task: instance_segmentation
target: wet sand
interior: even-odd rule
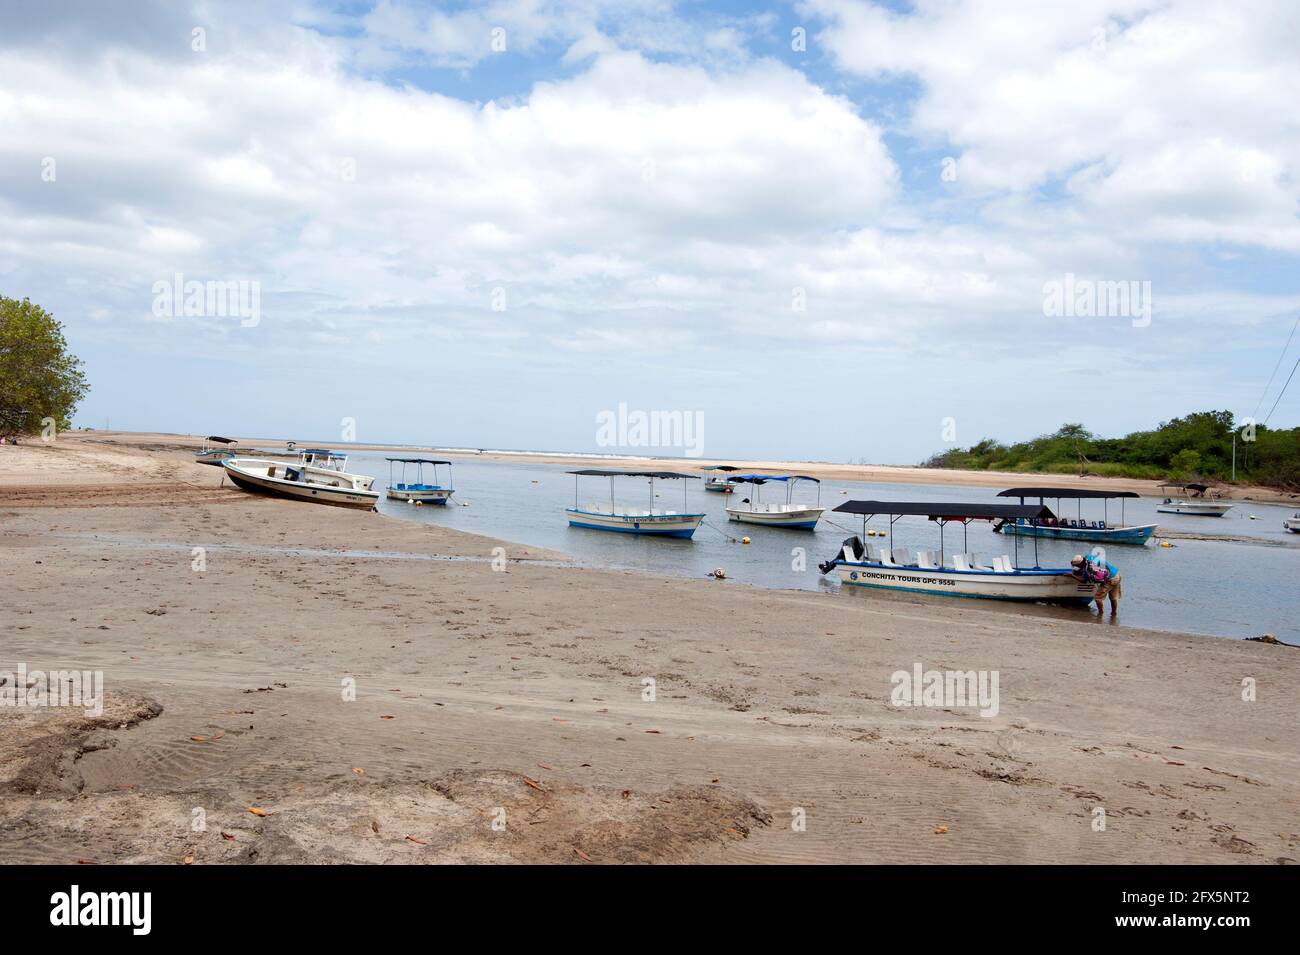
[[[1081,612],[1074,617],[968,602],[786,591],[566,566],[562,555],[368,513],[260,498],[220,485],[221,471],[193,464],[180,442],[160,439],[111,444],[64,435],[51,446],[0,447],[0,569],[7,599],[0,625],[0,668],[103,670],[105,712],[89,717],[78,708],[0,708],[0,858],[14,862],[877,862],[1289,862],[1300,858],[1299,651],[1287,647],[1123,628]],[[998,671],[1001,698],[994,718],[967,707],[900,708],[891,704],[891,673],[923,669]],[[1255,680],[1257,700],[1242,701],[1242,680]]]

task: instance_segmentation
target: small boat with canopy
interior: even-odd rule
[[[1028,517],[998,522],[992,527],[995,532],[1024,537],[1116,543],[1145,544],[1156,530],[1157,524],[1129,525],[1125,524],[1124,499],[1140,497],[1135,492],[1085,488],[1016,487],[999,492],[998,497],[1017,497],[1023,505],[1026,499],[1037,497],[1041,506],[1049,497],[1057,500],[1056,515],[1062,514],[1061,500],[1076,500],[1076,519],[1061,517],[1042,518]],[[1082,501],[1100,499],[1103,503],[1101,521],[1082,519]],[[1109,500],[1119,499],[1121,512],[1119,524],[1110,524],[1108,509]]]
[[[780,475],[746,474],[733,476],[727,479],[734,484],[751,484],[754,488],[750,497],[726,508],[729,519],[738,522],[796,529],[814,529],[824,509],[820,505],[820,479],[806,475]],[[793,491],[796,483],[802,481],[815,483],[819,491],[817,505],[796,503],[793,499]],[[769,482],[784,484],[786,501],[765,503],[760,500],[761,487]]]
[[[407,502],[445,506],[454,492],[451,476],[452,461],[417,458],[386,458],[390,465],[390,479],[386,494],[389,499]],[[440,484],[438,470],[439,466],[447,466],[447,485]],[[423,466],[431,466],[433,483],[426,483],[423,474]],[[407,469],[409,465],[414,470],[414,482],[407,482]],[[394,470],[396,465],[400,465],[400,479],[394,482]]]
[[[1216,499],[1218,493],[1211,490],[1208,485],[1201,483],[1164,483],[1158,487],[1175,489],[1182,492],[1180,497],[1176,498],[1172,496],[1166,497],[1156,508],[1157,512],[1199,516],[1208,516],[1223,517],[1234,505]]]
[[[241,453],[252,453],[252,449],[247,448],[243,449],[237,448],[237,439],[213,435],[206,438],[207,445],[194,453],[196,463],[219,466],[223,460]]]
[[[668,510],[655,507],[655,480],[699,480],[697,476],[665,471],[635,471],[592,469],[570,471],[575,477],[575,506],[566,510],[569,525],[573,527],[642,535],[684,538],[691,538],[706,514],[690,511],[686,491],[688,485],[683,484],[683,511]],[[648,478],[649,506],[645,509],[631,508],[618,504],[615,497],[615,482],[617,478]],[[604,477],[610,479],[610,494],[608,508],[603,503],[580,505],[578,491],[580,477]]]
[[[734,487],[728,475],[741,469],[737,467],[726,465],[715,465],[702,468],[703,471],[712,472],[705,480],[703,487],[705,491],[710,492],[729,494],[733,493]]]
[[[972,521],[1012,521],[1022,518],[1048,519],[1054,516],[1048,506],[1001,503],[949,503],[855,500],[842,503],[833,511],[861,515],[865,537],[867,520],[880,515],[889,518],[889,549],[864,546],[859,536],[845,539],[838,555],[818,565],[823,575],[837,570],[842,585],[953,596],[1028,602],[1087,604],[1093,599],[1094,586],[1074,573],[1071,567],[1047,568],[1039,566],[1035,539],[1033,568],[1021,568],[1019,558],[1019,538],[1015,537],[1015,560],[1006,555],[993,557],[986,563],[968,550],[967,529]],[[906,515],[923,517],[939,526],[939,551],[894,549],[894,524]],[[962,551],[946,555],[943,532],[948,524],[960,524],[963,529]]]

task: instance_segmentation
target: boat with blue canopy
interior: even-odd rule
[[[655,480],[698,480],[698,476],[666,471],[635,471],[592,469],[584,469],[567,472],[575,476],[575,504],[566,510],[569,525],[573,527],[640,535],[682,538],[691,538],[706,514],[691,511],[688,504],[687,485],[683,484],[683,511],[668,510],[655,507]],[[649,506],[645,509],[629,508],[617,503],[615,496],[615,482],[616,478],[639,478],[648,479]],[[610,494],[608,508],[603,503],[579,505],[579,478],[584,477],[604,477],[610,479]]]
[[[731,476],[727,479],[734,484],[750,484],[754,488],[750,497],[726,508],[729,519],[738,522],[796,529],[814,530],[817,522],[824,510],[820,505],[820,480],[814,477],[805,475],[744,474]],[[818,504],[804,504],[793,501],[794,486],[799,482],[810,482],[818,486]],[[760,500],[761,488],[768,483],[784,484],[786,501],[765,503]]]
[[[1061,514],[1061,501],[1076,500],[1076,519],[1054,516],[1047,518],[1026,517],[996,523],[992,530],[1009,535],[1040,538],[1144,545],[1157,529],[1157,524],[1129,525],[1125,524],[1124,499],[1140,497],[1136,492],[1080,488],[1016,487],[999,492],[998,497],[1016,497],[1023,505],[1027,498],[1038,498],[1040,504],[1045,504],[1046,499],[1053,498],[1057,501],[1056,515]],[[1082,512],[1082,500],[1102,500],[1103,512],[1101,521],[1083,519]],[[1120,501],[1120,520],[1118,524],[1110,524],[1108,508],[1109,502],[1116,499]]]
[[[451,461],[420,458],[386,458],[390,465],[390,479],[387,494],[388,498],[414,504],[446,505],[454,492],[451,475]],[[438,469],[441,465],[447,467],[447,484],[439,483]],[[422,472],[425,466],[431,466],[433,483],[426,483]],[[407,482],[407,469],[409,465],[414,472],[414,481]],[[400,478],[394,481],[394,468],[400,464]]]
[[[868,520],[879,515],[889,518],[888,549],[863,544],[858,535],[844,540],[839,554],[818,566],[824,575],[836,570],[843,586],[906,591],[925,594],[1029,602],[1042,602],[1086,605],[1093,599],[1094,585],[1070,567],[1039,567],[1035,540],[1033,568],[1020,567],[1018,537],[1015,541],[1015,560],[1006,555],[983,559],[968,549],[967,526],[976,521],[1012,521],[1022,518],[1048,519],[1055,515],[1044,505],[989,503],[949,503],[854,500],[841,503],[833,511],[861,516],[864,538]],[[939,526],[939,551],[894,549],[894,526],[900,517],[921,516]],[[948,524],[960,524],[963,529],[963,548],[949,557],[945,551],[944,532]]]

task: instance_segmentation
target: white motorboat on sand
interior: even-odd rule
[[[346,456],[322,449],[304,449],[297,465],[266,458],[238,457],[225,459],[221,463],[226,473],[238,487],[251,492],[286,498],[336,506],[373,509],[378,502],[379,492],[373,488],[374,477],[347,473]]]

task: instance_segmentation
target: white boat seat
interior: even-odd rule
[[[954,569],[961,571],[969,571],[973,569],[968,562],[965,554],[953,554],[952,561]]]
[[[886,566],[897,566],[894,560],[892,553],[886,548],[882,548],[879,552],[879,563]]]
[[[1013,569],[1009,556],[1002,555],[994,558],[994,571],[1001,573],[1011,573]]]
[[[918,567],[922,569],[934,570],[937,569],[934,556],[930,551],[924,550],[918,550],[916,562]]]
[[[892,558],[892,562],[899,565],[907,565],[912,562],[909,550],[905,548],[898,548],[893,551]]]

